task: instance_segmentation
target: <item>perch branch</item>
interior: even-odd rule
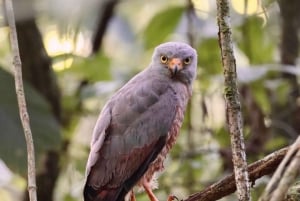
[[[271,180],[268,184],[262,196],[259,200],[260,201],[268,201],[270,200],[275,201],[279,201],[284,200],[284,198],[288,190],[288,189],[293,183],[295,179],[299,174],[300,158],[300,137],[298,137],[296,141],[291,147],[288,151],[286,155],[280,164],[278,168],[274,174]]]
[[[233,45],[230,26],[229,19],[230,21],[229,5],[228,0],[217,0],[217,20],[219,28],[219,43],[221,52],[223,67],[225,82],[225,98],[226,108],[227,122],[230,134],[231,141],[232,157],[234,167],[235,177],[237,188],[237,196],[239,201],[247,201],[251,200],[250,193],[250,188],[248,175],[246,158],[245,147],[242,130],[243,130],[242,122],[241,105],[239,99],[239,95],[237,87],[237,78],[235,58],[233,52]]]
[[[209,186],[200,192],[191,195],[183,201],[214,201],[222,198],[230,194],[235,192],[236,188],[235,178],[233,173],[223,179]],[[248,166],[249,176],[252,186],[255,184],[255,181],[265,175],[268,175],[274,172],[288,151],[289,147],[287,147],[279,150],[270,154],[262,159],[257,161],[253,163]]]
[[[37,201],[36,189],[35,166],[35,157],[33,141],[32,134],[30,126],[29,117],[27,110],[22,77],[22,66],[19,51],[14,14],[12,0],[5,0],[5,6],[7,17],[7,21],[10,28],[10,38],[12,50],[13,58],[14,74],[16,91],[19,109],[20,117],[22,124],[26,141],[27,149],[28,171],[28,189],[30,201]]]

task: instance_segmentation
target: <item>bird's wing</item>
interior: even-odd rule
[[[111,112],[108,104],[106,104],[103,108],[94,128],[93,132],[92,139],[90,147],[90,152],[87,163],[86,168],[86,175],[88,175],[92,166],[94,166],[94,165],[97,160],[98,152],[101,148],[102,146],[107,133],[106,131],[109,126],[111,122]]]
[[[177,98],[176,94],[167,83],[154,80],[150,81],[145,80],[139,85],[133,84],[122,89],[112,100],[114,102],[110,109],[111,121],[107,127],[107,123],[108,119],[100,117],[99,122],[101,125],[99,131],[103,132],[102,125],[106,125],[105,134],[100,134],[98,138],[94,141],[94,145],[102,144],[101,149],[98,146],[91,152],[88,176],[86,187],[92,188],[98,196],[103,191],[109,189],[118,189],[118,194],[124,195],[131,189],[147,170],[149,165],[157,156],[165,144],[166,137],[171,127],[175,117],[176,111]],[[104,139],[100,138],[104,136]]]

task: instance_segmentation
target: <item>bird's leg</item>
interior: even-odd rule
[[[143,187],[145,190],[147,194],[150,199],[150,201],[159,201],[156,197],[152,191],[151,187],[150,187],[148,182],[143,182]]]
[[[132,201],[136,201],[135,195],[132,189],[130,192],[130,196],[129,200]]]
[[[143,182],[143,187],[145,190],[147,194],[150,199],[150,201],[159,201],[154,194],[148,182]],[[167,201],[172,201],[176,200],[179,201],[179,199],[175,196],[173,195],[169,195]]]

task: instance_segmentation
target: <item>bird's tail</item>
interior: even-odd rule
[[[86,185],[84,189],[84,201],[124,201],[125,199],[122,195],[120,198],[119,193],[120,195],[120,190],[119,188],[113,189],[104,190],[98,191],[87,185]]]

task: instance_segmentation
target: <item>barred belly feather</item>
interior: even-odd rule
[[[164,161],[168,154],[170,150],[176,142],[176,140],[180,131],[184,116],[184,112],[182,108],[178,106],[177,105],[176,111],[176,115],[172,126],[168,134],[167,140],[165,145],[160,153],[155,160],[150,165],[147,171],[144,175],[140,180],[138,184],[139,187],[142,187],[146,182],[152,188],[150,189],[154,189],[158,188],[158,184],[156,180],[155,173],[160,172],[164,170]]]

